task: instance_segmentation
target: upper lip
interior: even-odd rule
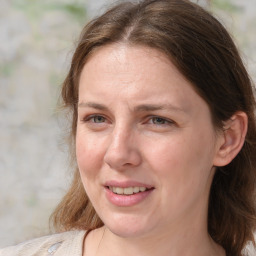
[[[147,184],[135,181],[130,180],[128,181],[122,181],[110,180],[104,183],[105,188],[106,187],[118,187],[122,188],[133,187],[144,187],[148,189],[153,188],[154,186]]]

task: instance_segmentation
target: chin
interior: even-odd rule
[[[124,216],[120,217],[116,218],[111,218],[107,220],[109,221],[104,222],[106,227],[114,234],[120,237],[126,238],[133,237],[131,238],[139,237],[143,236],[149,232],[150,230],[149,223],[148,225],[141,220],[141,217],[132,216]]]
[[[134,228],[133,229],[125,227],[111,227],[106,225],[107,228],[114,234],[119,237],[126,238],[134,238],[143,236],[146,233],[145,230],[138,229]]]

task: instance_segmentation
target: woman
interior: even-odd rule
[[[1,250],[1,255],[48,255],[81,255],[85,256],[132,255],[217,255],[238,256],[247,254],[245,248],[248,243],[254,243],[253,233],[256,226],[255,192],[256,160],[256,138],[255,103],[251,83],[237,50],[229,35],[220,23],[202,8],[185,0],[145,0],[138,3],[120,3],[90,23],[84,28],[74,54],[69,72],[63,84],[62,97],[64,104],[72,113],[71,146],[75,161],[74,183],[51,217],[57,231],[70,231],[30,241],[18,246]]]

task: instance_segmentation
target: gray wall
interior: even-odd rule
[[[48,217],[58,201],[67,189],[71,176],[68,164],[68,158],[63,137],[65,133],[65,123],[58,116],[59,111],[56,105],[61,83],[67,70],[75,40],[88,17],[92,17],[103,11],[105,3],[114,1],[76,0],[39,0],[35,1],[23,0],[0,0],[0,141],[0,247],[16,243],[48,232]],[[256,21],[255,17],[256,9],[256,0],[239,1],[223,0],[221,1],[213,1],[212,9],[234,35],[238,44],[242,50],[244,58],[254,79],[256,78]]]

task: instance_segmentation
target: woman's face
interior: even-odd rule
[[[124,237],[137,236],[162,232],[168,232],[182,226],[186,227],[195,225],[199,228],[207,225],[207,211],[209,191],[214,173],[214,163],[217,153],[218,138],[212,124],[209,108],[205,102],[194,90],[191,85],[176,68],[167,57],[157,50],[145,47],[133,47],[117,44],[113,44],[99,49],[89,58],[82,71],[79,86],[79,97],[76,147],[77,161],[84,187],[96,211],[108,229],[114,233]]]

